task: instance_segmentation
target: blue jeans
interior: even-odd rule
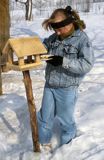
[[[52,137],[52,130],[53,126],[54,118],[57,117],[60,123],[61,131],[60,145],[62,145],[70,141],[75,137],[76,133],[76,127],[74,117],[74,113],[75,105],[77,97],[77,86],[71,86],[67,88],[50,88],[49,86],[45,85],[44,90],[42,104],[42,106],[40,110],[37,115],[38,122],[39,140],[40,143],[43,144],[49,143]]]

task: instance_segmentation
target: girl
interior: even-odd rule
[[[80,84],[83,78],[91,69],[94,63],[94,59],[92,47],[88,37],[84,31],[83,31],[86,27],[84,23],[80,18],[78,14],[69,6],[64,9],[62,8],[55,10],[49,18],[43,22],[43,27],[47,30],[49,29],[54,31],[54,33],[43,41],[46,47],[49,55],[53,55],[47,62],[46,70],[45,75],[46,81],[44,89],[43,99],[42,102],[42,106],[38,114],[38,122],[39,136],[39,140],[41,144],[45,145],[49,144],[52,137],[52,129],[55,116],[59,121],[61,129],[60,146],[69,143],[76,135],[76,126],[74,117],[75,103],[76,105],[78,87]]]

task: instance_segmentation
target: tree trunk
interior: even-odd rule
[[[32,16],[32,0],[27,0],[27,2],[25,4],[26,10],[25,19],[27,20],[31,20]]]
[[[1,66],[0,68],[0,95],[2,95],[2,83],[1,70]]]
[[[86,12],[89,12],[90,10],[90,2],[91,4],[90,0],[87,0],[86,3]]]
[[[0,94],[2,94],[2,85],[1,70],[1,63],[3,64],[4,63],[6,62],[1,62],[2,51],[2,50],[5,45],[5,44],[9,37],[9,33],[10,23],[9,8],[9,0],[1,0],[0,3]]]
[[[29,20],[29,22],[32,18],[32,0],[28,0],[25,2],[20,1],[22,0],[15,0],[15,1],[25,5],[25,20]]]

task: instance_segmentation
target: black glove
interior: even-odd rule
[[[57,66],[62,65],[63,61],[63,57],[59,56],[53,56],[51,57],[50,58],[50,59],[46,61],[48,63],[54,66]]]

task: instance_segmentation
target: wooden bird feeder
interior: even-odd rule
[[[41,59],[41,55],[47,53],[46,49],[40,40],[36,35],[35,37],[31,37],[17,38],[10,38],[7,42],[3,50],[3,54],[5,54],[7,58],[7,62],[6,64],[7,68],[14,70],[21,71],[23,71],[31,69],[37,66],[42,64]]]
[[[34,150],[36,152],[40,152],[39,140],[38,135],[38,129],[36,115],[36,108],[34,99],[32,89],[32,82],[30,78],[30,75],[29,70],[38,66],[41,64],[42,64],[41,59],[41,55],[43,55],[47,53],[46,49],[40,40],[37,36],[34,37],[14,38],[9,39],[6,44],[3,50],[3,55],[8,58],[7,59],[6,66],[11,69],[14,70],[18,71],[22,71],[23,75],[23,79],[26,91],[26,93],[28,105],[29,110],[30,114],[30,122],[32,131],[32,135]]]

